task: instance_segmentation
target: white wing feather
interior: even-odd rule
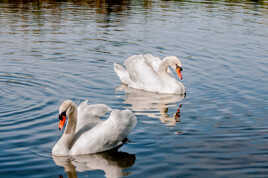
[[[128,110],[121,111],[119,110],[113,110],[108,119],[99,124],[98,124],[94,127],[81,135],[75,142],[72,147],[70,153],[71,155],[86,154],[101,152],[114,148],[122,144],[123,139],[125,139],[130,132],[135,126],[137,122],[135,115],[130,111]]]
[[[145,54],[144,56],[146,63],[152,67],[155,72],[158,72],[160,65],[161,65],[162,61],[159,57],[156,57],[150,54]],[[167,71],[168,73],[173,75],[173,74],[169,68],[168,69]]]
[[[145,84],[149,86],[154,84],[154,83],[159,81],[158,75],[157,75],[152,66],[147,63],[143,55],[136,55],[129,57],[124,64],[129,74],[130,79],[131,79],[138,88],[143,88]],[[147,77],[144,77],[145,76]]]
[[[104,104],[100,104],[88,105],[87,100],[86,100],[79,105],[78,110],[78,118],[77,122],[76,131],[79,131],[82,127],[87,126],[88,129],[91,128],[100,123],[104,121],[99,118],[103,116],[109,111],[111,111],[111,108],[108,106]]]

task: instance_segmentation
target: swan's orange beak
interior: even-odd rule
[[[64,115],[60,115],[59,118],[59,126],[58,124],[59,130],[63,130],[62,129],[64,126],[66,120],[66,116]]]
[[[176,66],[176,72],[178,76],[180,79],[181,81],[182,79],[182,73],[181,75],[182,68],[180,66]]]

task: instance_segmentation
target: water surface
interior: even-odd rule
[[[268,177],[268,170],[268,124],[267,120],[268,112],[268,1],[197,1],[161,1],[132,1],[128,0],[108,1],[26,1],[4,0],[0,2],[0,161],[0,174],[4,177],[107,177],[121,176],[130,177],[232,177]],[[60,136],[57,126],[57,108],[64,99],[71,99],[77,103],[87,99],[92,103],[104,103],[115,109],[131,108],[137,115],[138,124],[129,137],[130,142],[122,147],[119,152],[87,156],[64,160],[55,160],[51,155],[51,149]],[[187,97],[156,95],[123,87],[113,70],[113,62],[121,63],[131,55],[149,53],[162,58],[169,55],[179,56],[183,64],[183,82],[187,89]]]

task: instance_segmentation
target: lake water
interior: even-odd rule
[[[212,1],[190,0],[164,1],[159,0],[151,1],[112,0],[104,1],[29,1],[1,0],[0,5],[0,172],[1,177],[133,177],[268,177],[268,1],[232,1],[224,0]],[[58,107],[64,99],[71,99],[78,104],[87,98],[90,103],[104,103],[115,109],[131,108],[137,115],[138,124],[129,137],[130,142],[120,148],[119,152],[58,159],[51,156],[51,149],[61,135],[57,125]],[[113,62],[122,63],[130,55],[150,53],[161,58],[171,55],[179,56],[183,64],[183,82],[187,90],[187,97],[158,95],[135,90],[122,86],[113,69]]]

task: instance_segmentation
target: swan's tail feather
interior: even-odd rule
[[[122,83],[126,84],[130,84],[131,81],[128,73],[125,68],[121,65],[116,63],[114,63],[114,70],[120,79]]]

